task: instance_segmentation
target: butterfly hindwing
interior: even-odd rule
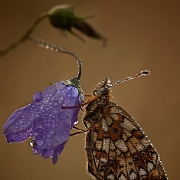
[[[167,180],[165,173],[158,155],[156,151],[153,147],[149,140],[135,120],[123,109],[118,105],[111,101],[104,103],[100,100],[90,104],[86,108],[87,112],[84,118],[84,122],[86,122],[90,124],[86,139],[86,148],[88,164],[88,169],[89,173],[99,180],[107,179],[108,180],[147,180]]]

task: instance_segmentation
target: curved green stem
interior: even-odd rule
[[[0,57],[1,57],[6,54],[10,52],[12,50],[17,47],[21,44],[26,40],[28,39],[30,34],[34,31],[37,26],[44,18],[48,16],[48,13],[44,13],[42,14],[38,17],[38,18],[27,31],[21,38],[9,45],[5,47],[0,50]]]

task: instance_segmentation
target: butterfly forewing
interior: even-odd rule
[[[123,109],[115,103],[109,100],[109,93],[105,95],[105,94],[98,95],[99,98],[94,101],[90,103],[86,106],[86,112],[83,120],[85,127],[89,129],[87,133],[86,140],[86,150],[88,167],[88,171],[95,179],[100,180],[168,180],[165,172],[160,160],[159,156],[156,151],[153,147],[149,140],[135,120]],[[98,83],[98,87],[97,92],[101,88]],[[95,93],[93,97],[97,97]],[[103,81],[103,87],[105,84]]]

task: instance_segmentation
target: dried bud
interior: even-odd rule
[[[48,16],[52,25],[57,28],[68,31],[72,34],[79,38],[80,40],[84,41],[84,39],[79,35],[74,32],[73,29],[74,28],[78,30],[84,34],[92,38],[93,38],[105,41],[104,42],[105,45],[106,43],[106,39],[94,30],[89,24],[85,22],[86,19],[94,17],[92,15],[88,16],[81,17],[74,14],[74,6],[66,5],[58,5],[60,6],[56,6],[49,11],[49,15]]]
[[[74,6],[66,5],[58,5],[60,6],[56,6],[50,10],[49,15],[50,21],[51,23],[54,27],[63,29],[71,32],[72,28],[72,25],[73,27],[74,23],[76,23],[80,21],[82,21],[87,18],[81,17],[79,17],[74,14],[73,9],[74,11]]]
[[[98,39],[103,41],[103,45],[106,45],[106,40],[107,42],[106,38],[105,38],[98,33],[87,23],[83,21],[81,22],[79,22],[75,23],[73,27],[86,35],[92,38]]]

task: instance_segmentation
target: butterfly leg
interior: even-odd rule
[[[87,130],[84,130],[75,126],[72,127],[75,129],[83,132],[87,132]]]
[[[72,108],[81,107],[95,101],[99,98],[99,96],[95,97],[92,96],[89,100],[79,105],[75,106],[63,106],[60,108],[65,109]]]
[[[89,128],[85,130],[79,128],[75,126],[73,126],[73,128],[79,130],[76,132],[69,135],[72,136],[83,133],[90,131],[92,128]]]
[[[69,135],[71,136],[77,135],[85,132],[79,131],[71,134]]]
[[[76,132],[69,135],[72,136],[83,133],[89,131],[88,129],[86,130],[84,130],[75,126],[72,127],[77,130],[79,131]]]

